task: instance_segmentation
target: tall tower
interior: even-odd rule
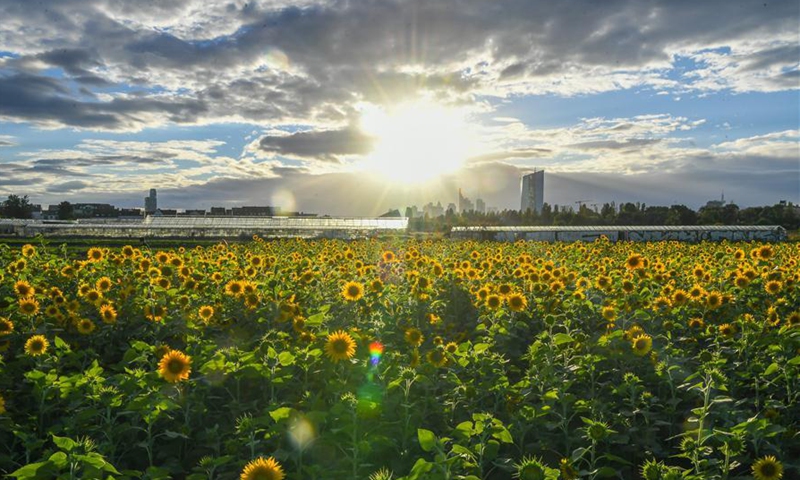
[[[156,189],[150,189],[149,196],[144,198],[145,208],[145,214],[154,214],[157,210],[157,196]]]
[[[521,194],[521,211],[524,212],[529,209],[537,213],[541,213],[543,206],[544,172],[544,170],[540,170],[522,177]]]

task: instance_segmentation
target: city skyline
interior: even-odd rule
[[[142,8],[126,0],[42,1],[33,9],[23,0],[10,0],[0,4],[0,127],[0,195],[29,195],[37,204],[81,199],[127,206],[140,205],[143,185],[157,188],[169,207],[182,205],[285,204],[289,209],[372,216],[401,205],[423,204],[433,198],[449,199],[459,186],[501,209],[519,207],[518,179],[536,167],[548,170],[549,204],[568,204],[577,199],[699,207],[723,191],[741,207],[800,201],[800,72],[797,33],[800,12],[792,2],[708,1],[677,5],[667,1],[553,2],[350,2],[333,0],[205,2],[186,0]]]

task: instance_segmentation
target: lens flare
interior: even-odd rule
[[[375,341],[370,344],[369,348],[370,356],[370,365],[375,368],[379,363],[383,353],[384,349],[383,345],[379,341]]]

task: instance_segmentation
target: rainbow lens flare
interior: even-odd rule
[[[382,344],[378,341],[374,341],[369,345],[370,359],[370,364],[374,367],[378,365],[382,356],[384,348]]]

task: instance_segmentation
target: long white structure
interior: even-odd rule
[[[700,225],[698,226],[491,226],[483,227],[477,226],[453,227],[450,234],[452,238],[463,239],[510,241],[524,240],[553,242],[558,241],[572,242],[577,241],[593,241],[603,236],[612,241],[660,241],[671,240],[695,242],[728,240],[733,241],[783,241],[787,238],[785,229],[780,226],[722,226]]]
[[[60,237],[165,238],[223,238],[259,236],[266,238],[291,237],[316,238],[355,238],[406,230],[408,223],[407,217],[388,217],[372,218],[350,217],[342,218],[312,217],[169,217],[148,216],[142,221],[97,223],[93,222],[52,222],[32,220],[0,220],[0,234],[27,237],[38,235]]]

